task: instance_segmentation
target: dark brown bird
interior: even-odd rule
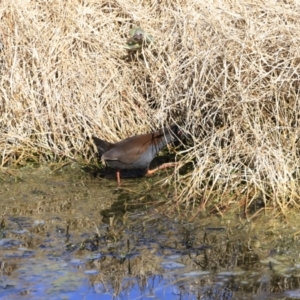
[[[152,170],[149,170],[149,165],[158,152],[168,144],[175,141],[179,141],[182,134],[178,126],[176,124],[163,128],[155,132],[132,136],[125,139],[115,144],[102,140],[96,137],[92,137],[97,147],[99,154],[109,167],[116,170],[117,182],[120,187],[120,170],[139,169],[145,170],[147,175],[152,174],[159,170],[169,167],[175,166],[176,162],[166,163]]]

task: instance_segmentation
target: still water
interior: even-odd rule
[[[237,208],[231,215],[221,216],[215,212],[207,212],[192,219],[185,211],[182,217],[171,209],[175,205],[172,188],[167,184],[162,186],[166,173],[150,178],[124,179],[122,189],[116,189],[116,182],[111,179],[95,177],[76,164],[55,170],[45,167],[2,170],[0,178],[0,299],[179,299],[300,299],[300,265],[299,248],[300,224],[297,213],[292,212],[285,218],[269,210],[249,222]]]

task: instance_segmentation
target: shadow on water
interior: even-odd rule
[[[0,234],[0,299],[206,299],[300,299],[300,274],[299,243],[300,226],[295,219],[294,223],[263,216],[254,223],[234,216],[220,218],[216,216],[203,217],[190,222],[166,215],[166,203],[172,203],[169,191],[153,184],[165,176],[164,172],[154,178],[132,179],[124,181],[124,188],[117,190],[115,181],[101,178],[92,178],[82,171],[75,164],[52,174],[48,168],[41,167],[10,171],[10,175],[1,174],[0,209],[1,213]]]

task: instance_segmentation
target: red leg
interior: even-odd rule
[[[151,175],[152,175],[156,172],[163,169],[170,167],[173,167],[177,165],[179,163],[173,162],[168,162],[170,163],[165,163],[160,166],[156,168],[151,170],[147,170],[146,176]]]
[[[120,170],[117,170],[116,173],[117,181],[119,188],[121,185],[120,174]]]

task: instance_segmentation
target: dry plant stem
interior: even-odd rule
[[[250,221],[256,217],[261,213],[259,212],[270,210],[272,210],[272,208],[262,208],[260,209],[254,213],[251,217],[247,217],[247,220]]]
[[[139,194],[139,192],[129,188],[126,188],[122,187],[122,190],[130,192],[130,193]]]
[[[68,162],[64,163],[60,166],[59,166],[52,171],[51,170],[51,174],[52,174],[61,169],[65,167],[66,167],[66,166],[71,164],[71,162]]]

